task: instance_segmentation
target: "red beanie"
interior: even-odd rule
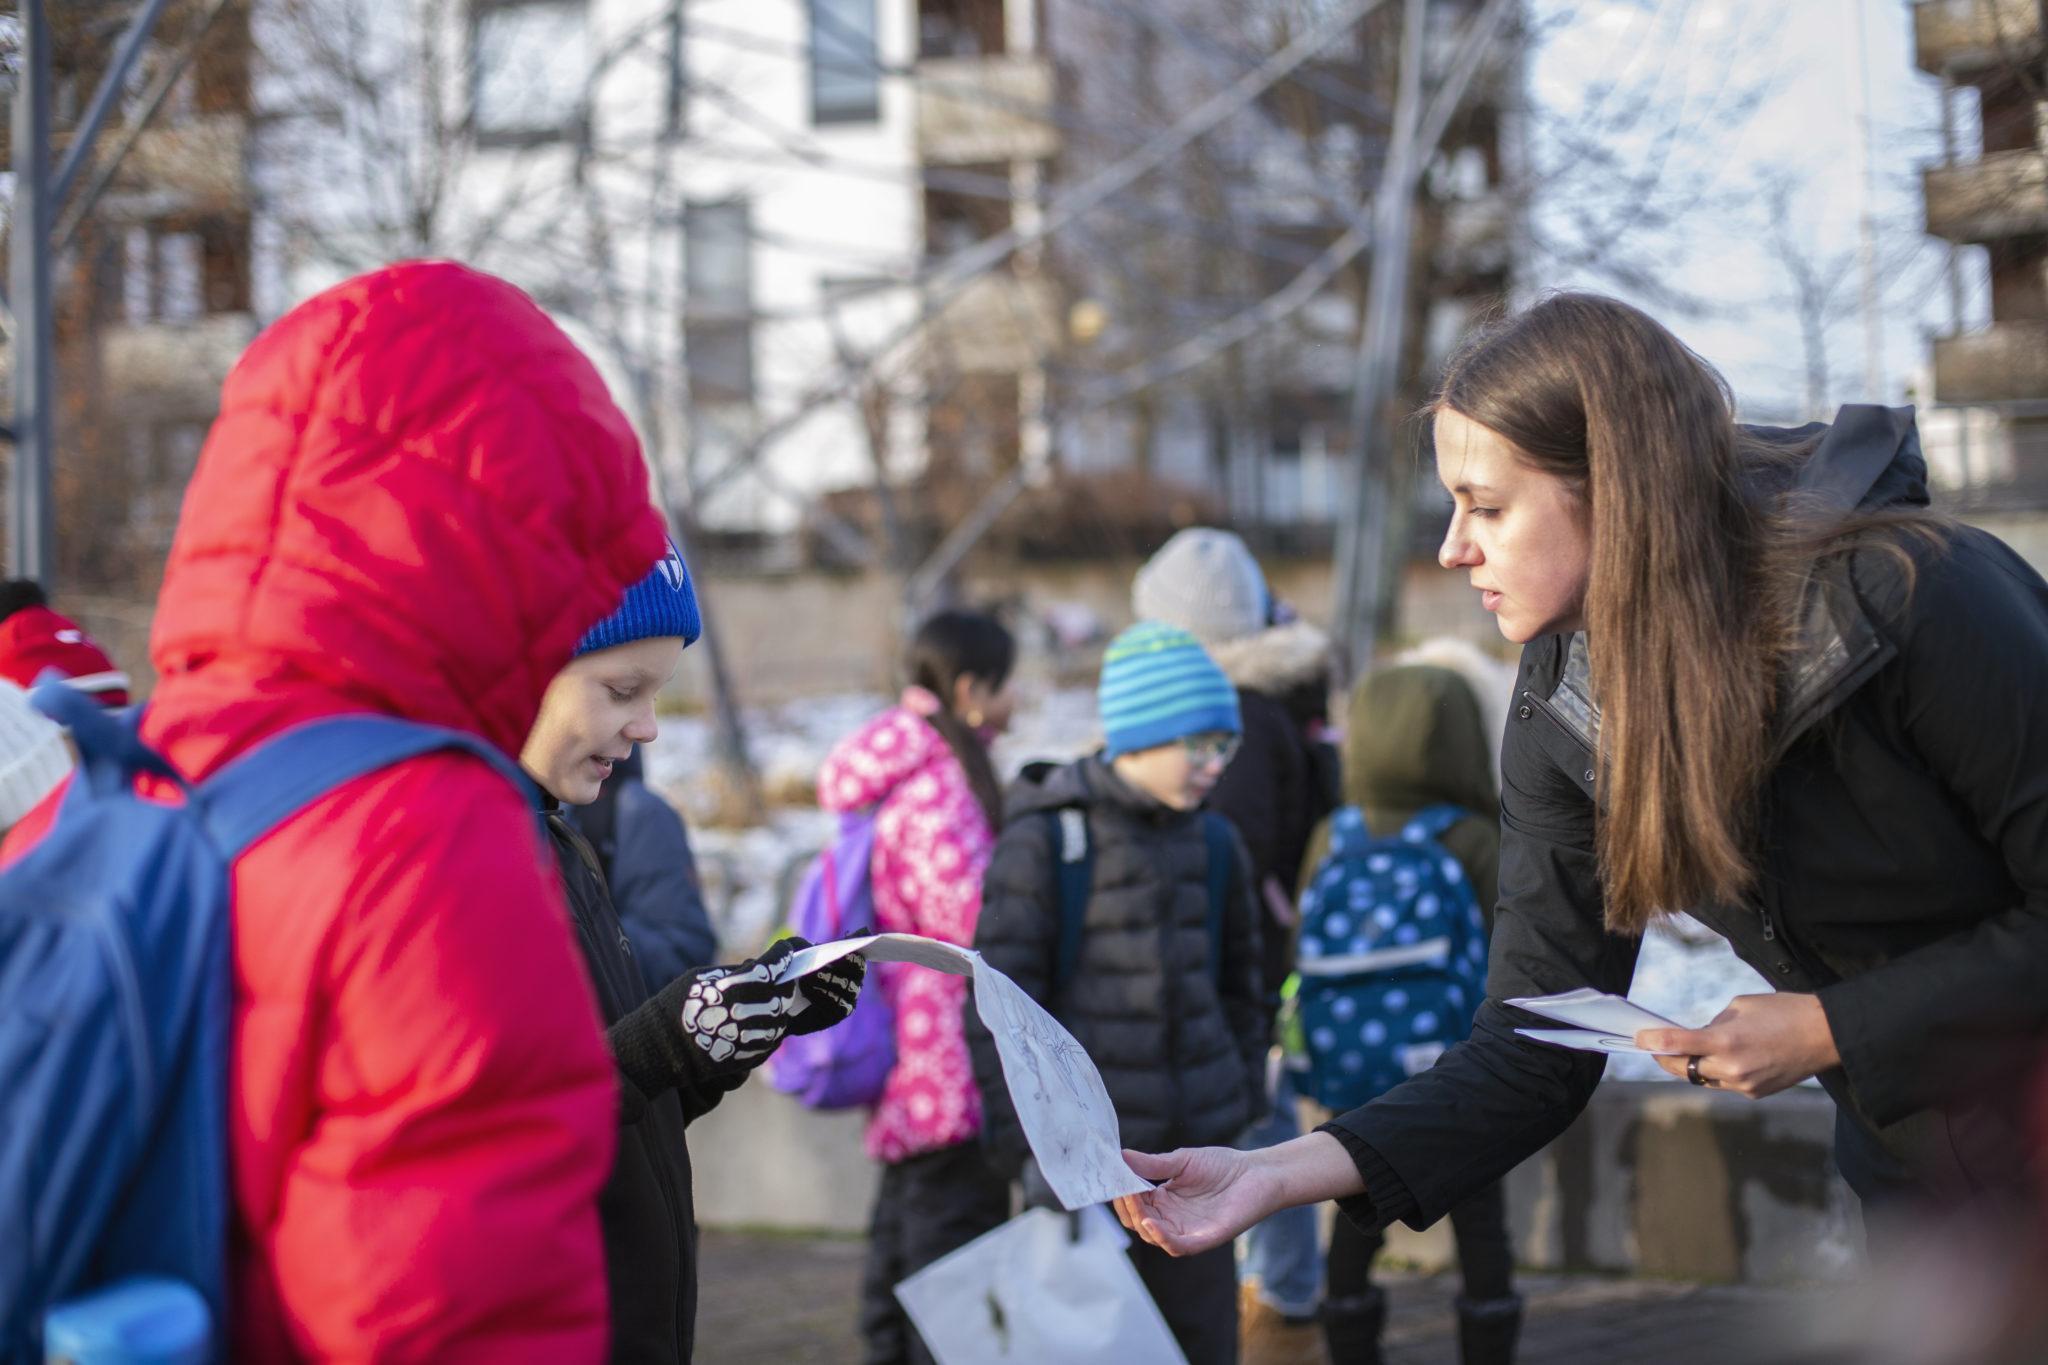
[[[71,686],[88,693],[107,706],[125,706],[128,702],[129,680],[90,637],[72,621],[43,606],[31,604],[0,620],[0,676],[28,689],[49,669],[61,674]]]

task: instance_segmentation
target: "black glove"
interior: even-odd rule
[[[787,1029],[790,1034],[803,1035],[819,1032],[845,1020],[855,1008],[864,981],[865,957],[855,953],[791,982],[803,1004],[794,1012]],[[802,939],[792,938],[782,941],[808,947]]]
[[[774,978],[787,958],[813,945],[795,936],[777,940],[759,957],[731,967],[706,968],[690,975],[679,1013],[683,1034],[717,1070],[750,1069],[760,1063],[790,1033],[813,1033],[843,1020],[851,1012],[864,977],[864,960],[857,953],[796,981],[778,981]]]

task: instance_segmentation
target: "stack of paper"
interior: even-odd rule
[[[1570,1026],[1562,1029],[1516,1028],[1516,1032],[1541,1042],[1585,1051],[1647,1055],[1681,1055],[1674,1053],[1651,1054],[1634,1043],[1634,1034],[1644,1029],[1681,1027],[1620,997],[1588,987],[1552,996],[1509,999],[1504,1003]]]

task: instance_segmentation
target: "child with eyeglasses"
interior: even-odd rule
[[[1231,825],[1201,808],[1239,744],[1242,728],[1236,691],[1193,636],[1175,627],[1141,622],[1111,642],[1097,693],[1106,743],[1100,753],[1024,777],[1005,796],[1006,820],[987,873],[974,947],[1066,1024],[1095,1060],[1118,1112],[1124,1146],[1144,1150],[1233,1141],[1263,1105],[1267,1031],[1261,1001],[1259,938],[1250,859]],[[1237,1360],[1237,1289],[1231,1247],[1177,1260],[1135,1241],[1131,1258],[1192,1365]],[[983,1138],[997,1167],[1022,1178],[1031,1199],[1035,1173],[1002,1077],[993,1040],[970,1005],[963,1013],[984,1108]]]

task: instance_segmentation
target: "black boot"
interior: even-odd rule
[[[1456,1300],[1462,1365],[1513,1365],[1523,1310],[1523,1300],[1518,1294],[1502,1298],[1485,1300],[1472,1300],[1461,1296]]]
[[[1332,1365],[1379,1365],[1382,1359],[1380,1343],[1387,1315],[1387,1301],[1384,1291],[1372,1286],[1364,1296],[1325,1300],[1322,1311],[1324,1333]]]

